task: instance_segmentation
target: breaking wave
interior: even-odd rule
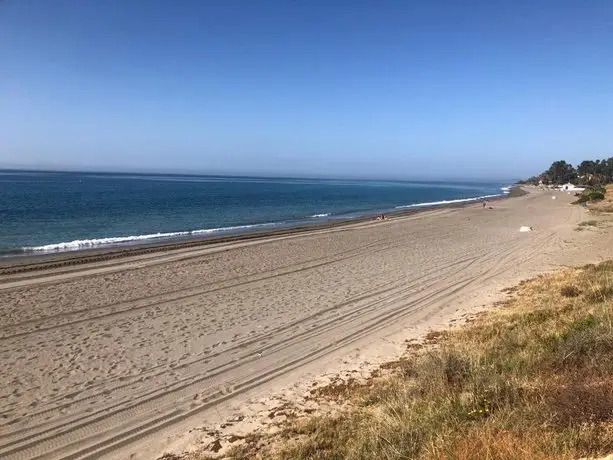
[[[419,207],[435,206],[440,205],[459,203],[466,202],[477,201],[489,198],[499,197],[499,194],[494,194],[492,195],[486,195],[477,197],[460,199],[450,200],[445,200],[434,202],[417,203],[408,205],[397,206],[395,209],[401,209]]]
[[[259,228],[278,226],[278,223],[265,223],[259,224],[235,226],[207,229],[200,229],[188,231],[169,232],[130,236],[109,237],[103,238],[75,240],[68,242],[63,242],[31,247],[25,247],[21,249],[26,252],[49,252],[66,251],[86,249],[102,246],[125,244],[133,242],[153,241],[163,239],[170,239],[178,237],[183,237],[222,233]]]

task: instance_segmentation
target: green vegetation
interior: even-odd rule
[[[591,213],[594,214],[613,213],[613,184],[609,184],[604,188],[605,192],[603,197],[601,200],[593,201],[588,203],[588,207]]]
[[[413,343],[404,359],[382,366],[380,373],[364,383],[349,382],[315,392],[318,398],[340,400],[350,403],[336,416],[305,416],[289,419],[278,434],[249,437],[244,445],[233,452],[233,458],[346,460],[369,459],[475,459],[575,459],[613,453],[613,261],[540,276],[509,291],[511,298],[495,310],[481,315],[468,324],[455,330],[430,335],[429,341],[436,343],[420,347]]]
[[[596,186],[598,187],[593,187],[587,188],[582,192],[578,195],[578,199],[575,202],[575,204],[579,204],[593,201],[602,200],[605,198],[606,190],[604,187]]]
[[[520,183],[537,185],[541,182],[546,185],[560,185],[571,182],[588,186],[595,186],[602,185],[613,182],[613,157],[601,160],[585,160],[576,168],[569,163],[562,160],[554,162],[547,171]]]

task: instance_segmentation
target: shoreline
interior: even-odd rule
[[[353,218],[329,219],[323,222],[301,223],[270,229],[201,236],[193,235],[159,240],[105,245],[72,250],[44,251],[29,251],[22,248],[6,249],[6,255],[0,255],[0,275],[6,275],[60,267],[70,265],[77,265],[157,252],[162,252],[210,245],[253,240],[304,233],[314,231],[350,226],[373,221],[381,212]],[[451,209],[468,207],[480,202],[480,198],[469,198],[462,201],[431,205],[411,205],[385,212],[386,217],[397,218],[440,209]],[[496,202],[522,196],[528,193],[519,186],[511,186],[508,193],[487,198],[487,202]]]

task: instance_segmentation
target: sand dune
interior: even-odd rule
[[[556,265],[596,261],[610,256],[596,233],[573,231],[586,210],[568,204],[572,197],[535,191],[528,195],[494,203],[493,209],[482,209],[480,205],[459,209],[441,209],[384,221],[271,238],[173,250],[78,265],[3,275],[0,279],[0,357],[0,457],[10,459],[55,458],[154,458],[170,447],[187,445],[188,431],[248,410],[261,397],[330,370],[339,362],[384,356],[383,342],[399,335],[413,334],[494,299],[501,288]],[[520,226],[531,226],[535,231],[519,233]]]

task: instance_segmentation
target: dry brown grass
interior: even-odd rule
[[[599,222],[595,220],[590,220],[586,221],[583,221],[578,224],[579,227],[597,227],[599,224]]]
[[[281,433],[271,438],[255,438],[233,453],[234,458],[347,460],[368,459],[475,459],[566,459],[599,456],[613,452],[613,263],[609,262],[537,277],[517,287],[502,308],[480,316],[467,326],[435,336],[437,346],[413,347],[408,356],[385,367],[385,372],[365,384],[352,383],[319,393],[320,397],[347,398],[352,404],[335,416],[311,416],[290,420]]]

